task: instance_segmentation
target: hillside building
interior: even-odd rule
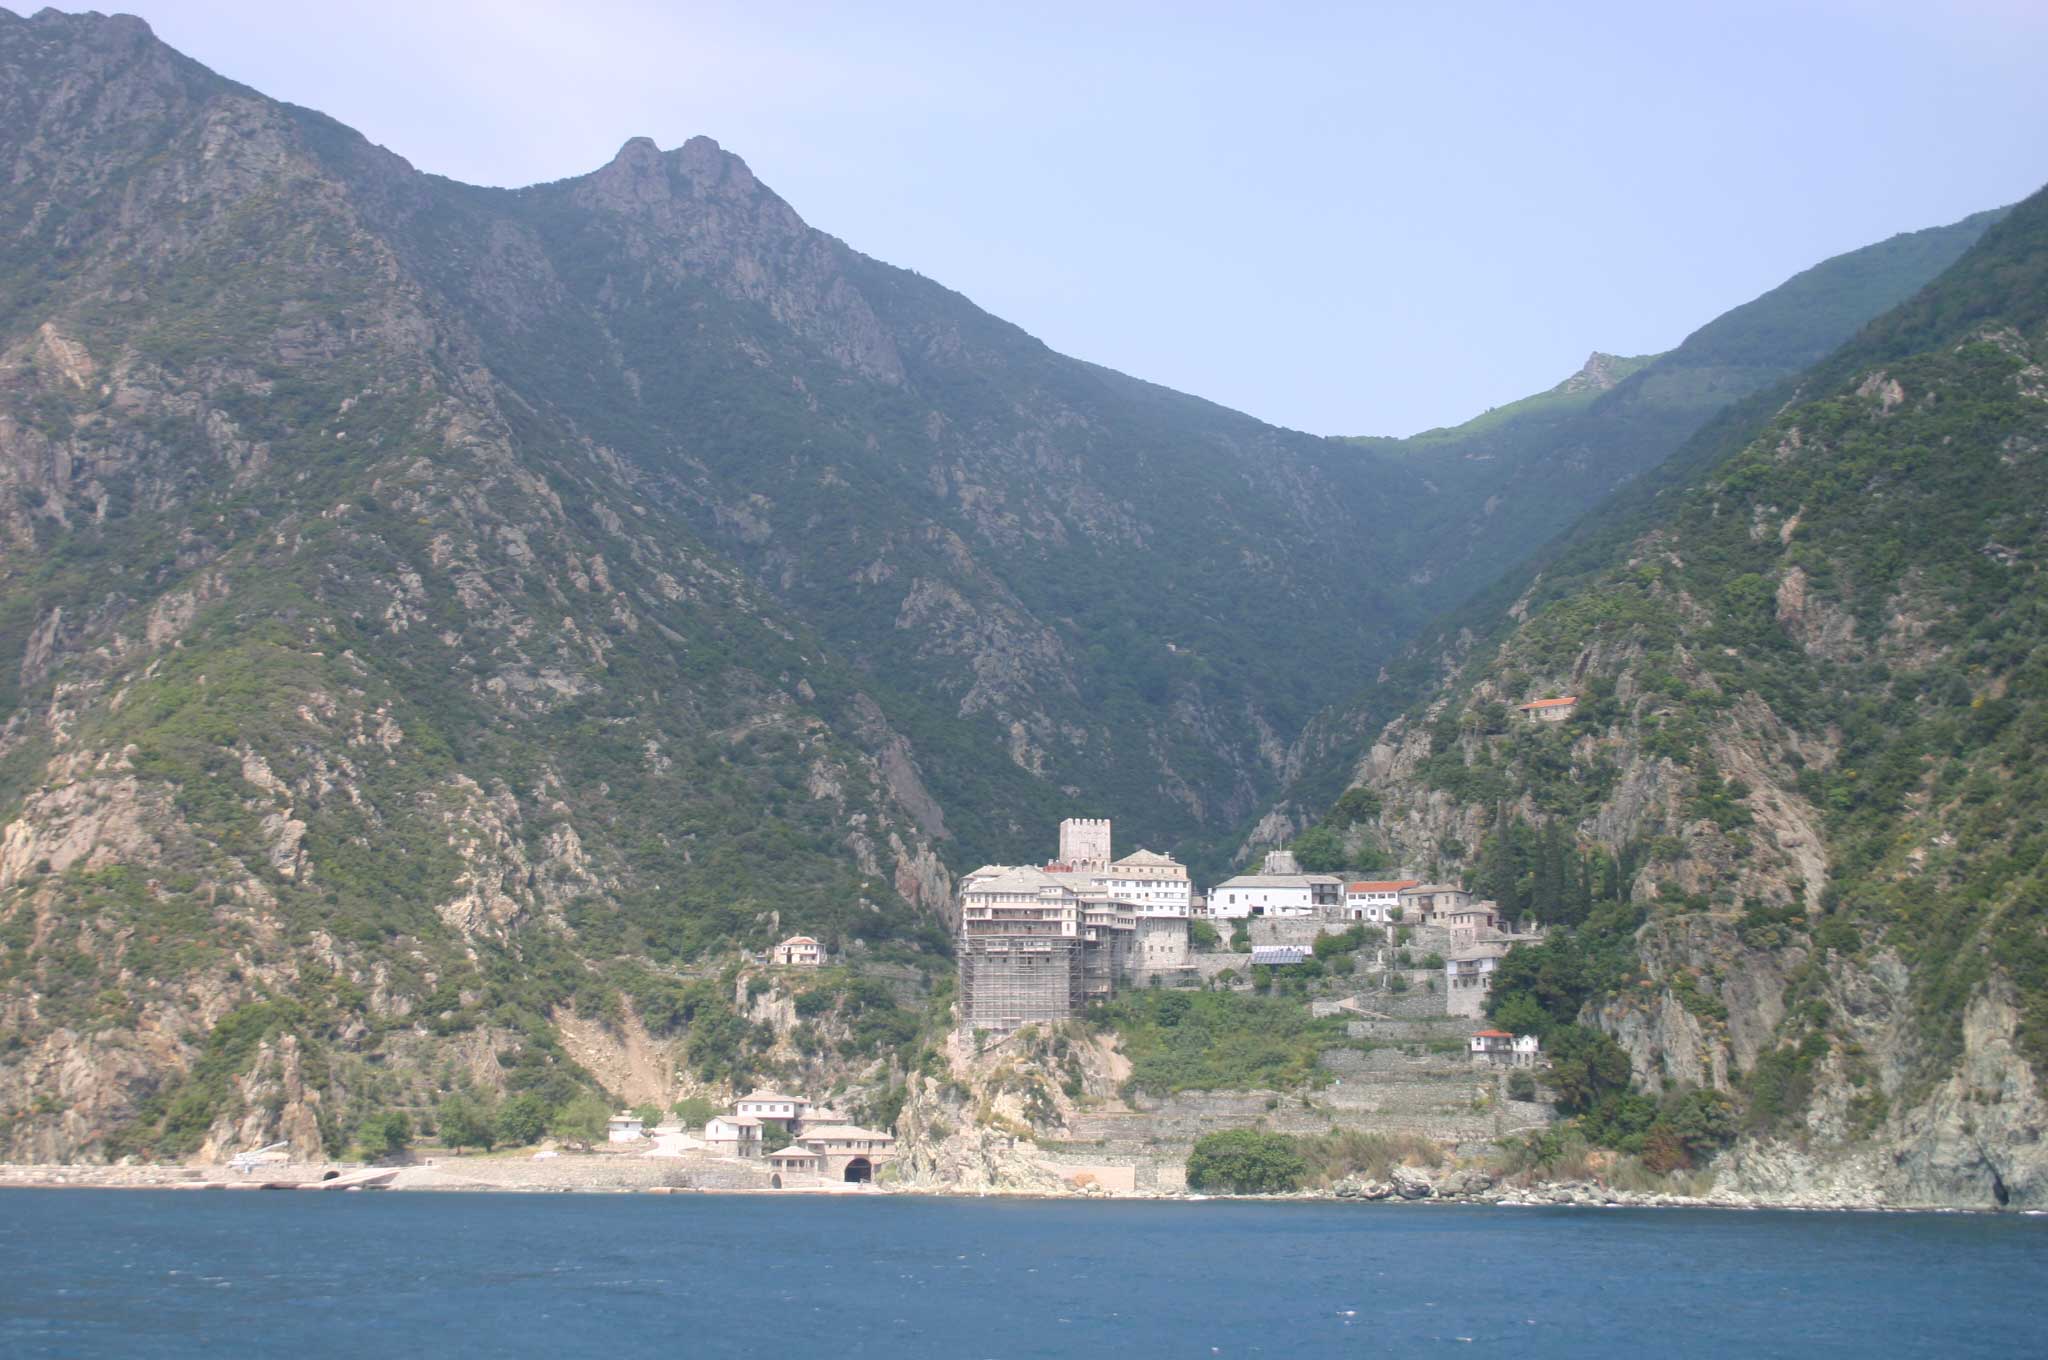
[[[1469,1050],[1474,1066],[1514,1067],[1534,1067],[1540,1059],[1540,1040],[1533,1034],[1517,1036],[1498,1029],[1484,1029],[1471,1035]]]
[[[1167,856],[1143,850],[1112,861],[1110,823],[1105,819],[1069,819],[1060,825],[1060,858],[1042,867],[989,865],[961,879],[958,957],[963,1026],[1005,1033],[1029,1023],[1064,1020],[1091,1000],[1108,998],[1119,985],[1143,974],[1187,968],[1187,929],[1191,895],[1186,868]]]
[[[721,1155],[745,1159],[759,1157],[761,1147],[761,1123],[752,1117],[734,1114],[715,1116],[706,1121],[702,1135],[704,1143],[712,1151]]]
[[[1344,919],[1383,925],[1392,921],[1394,911],[1400,904],[1400,894],[1404,889],[1419,886],[1420,881],[1412,879],[1352,882],[1346,885],[1344,897]]]
[[[1344,881],[1336,876],[1324,874],[1284,873],[1241,874],[1215,885],[1208,894],[1209,916],[1222,919],[1270,916],[1287,917],[1311,917],[1326,914],[1341,915],[1344,903]]]
[[[771,957],[774,964],[779,966],[818,967],[825,961],[822,946],[815,938],[804,935],[796,935],[783,940],[773,948]]]
[[[1462,909],[1470,905],[1473,894],[1453,885],[1420,883],[1399,890],[1399,903],[1402,910],[1400,922],[1411,925],[1434,924],[1440,915]]]
[[[1519,705],[1516,711],[1530,721],[1552,723],[1564,721],[1570,717],[1578,701],[1575,695],[1533,701]]]

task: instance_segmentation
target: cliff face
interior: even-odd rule
[[[1622,501],[1551,552],[1504,611],[1442,629],[1417,660],[1440,668],[1432,694],[1382,731],[1354,774],[1380,801],[1348,834],[1411,865],[1465,873],[1573,931],[1590,980],[1579,1016],[1623,1045],[1640,1089],[1706,1085],[1738,1097],[1745,1137],[1717,1163],[1729,1187],[1795,1199],[1854,1189],[1903,1203],[2048,1204],[2041,1079],[2048,1070],[2048,898],[2041,816],[2048,797],[2029,752],[2048,735],[2043,557],[2048,540],[2048,197],[2017,207],[1949,272],[1806,376],[1790,399],[1687,453],[1700,469],[1652,495]],[[1578,699],[1566,722],[1540,723],[1517,706],[1557,695]]]

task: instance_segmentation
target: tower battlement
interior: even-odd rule
[[[1100,869],[1107,866],[1112,858],[1111,821],[1107,819],[1070,818],[1061,821],[1059,831],[1059,860],[1080,869]]]

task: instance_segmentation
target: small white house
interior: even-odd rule
[[[1498,1029],[1485,1029],[1472,1034],[1470,1041],[1471,1061],[1476,1065],[1502,1067],[1534,1067],[1540,1055],[1540,1040],[1534,1034],[1517,1036]]]
[[[817,967],[822,965],[824,958],[822,947],[815,938],[805,935],[794,935],[775,945],[772,951],[772,962],[777,966]]]
[[[622,1112],[611,1117],[607,1125],[608,1142],[614,1144],[638,1142],[644,1139],[645,1133],[642,1119],[635,1114]]]
[[[705,1122],[702,1139],[710,1150],[720,1155],[742,1158],[752,1158],[760,1155],[761,1143],[761,1122],[750,1116],[736,1114],[715,1116]]]

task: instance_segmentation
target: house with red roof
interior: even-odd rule
[[[1418,885],[1420,881],[1412,879],[1349,882],[1345,889],[1344,916],[1346,920],[1385,924],[1392,919],[1393,912],[1400,904],[1400,895],[1403,890]]]
[[[1566,720],[1572,713],[1578,701],[1576,696],[1564,696],[1538,700],[1518,705],[1517,711],[1532,721],[1559,722]]]

